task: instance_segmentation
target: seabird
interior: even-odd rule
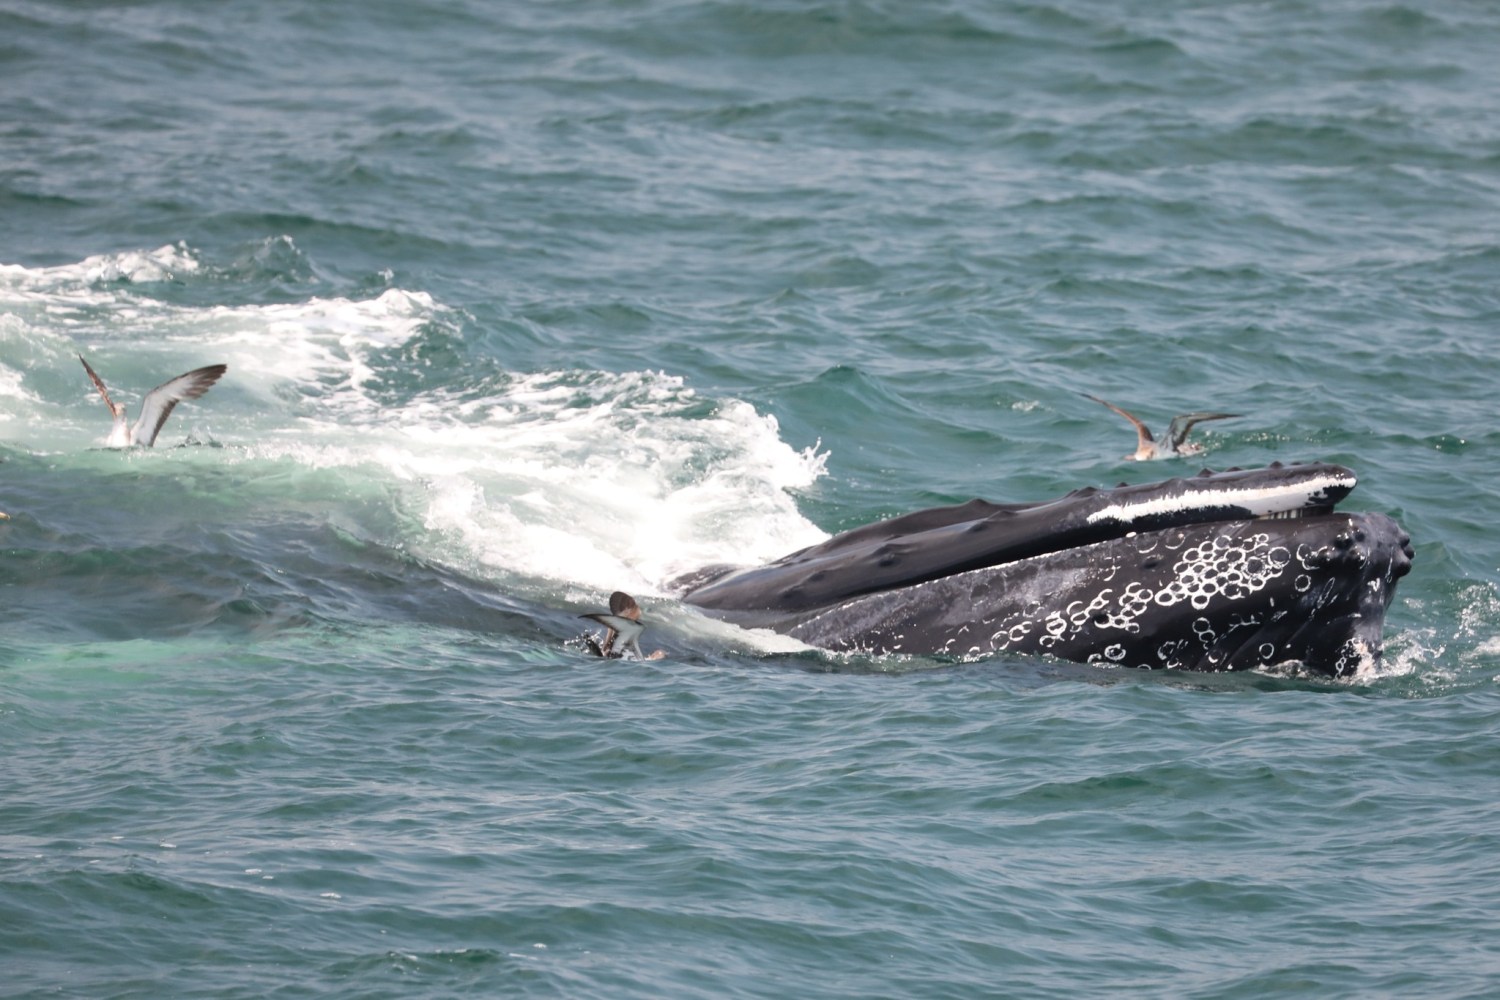
[[[1101,398],[1085,393],[1080,394],[1105,406],[1133,423],[1138,435],[1138,444],[1135,453],[1123,456],[1127,460],[1144,461],[1168,457],[1197,455],[1205,451],[1201,444],[1185,441],[1193,425],[1203,421],[1239,417],[1239,414],[1212,412],[1196,412],[1174,416],[1165,434],[1158,439],[1140,419],[1123,409]]]
[[[205,366],[176,377],[154,388],[144,398],[139,416],[133,426],[128,424],[125,406],[112,401],[103,381],[80,353],[79,358],[89,376],[113,414],[113,427],[105,443],[105,447],[120,448],[134,446],[151,447],[165,421],[179,402],[200,397],[228,370],[225,364]]]
[[[621,650],[629,650],[639,659],[656,659],[664,655],[658,650],[649,657],[643,654],[638,642],[645,626],[640,620],[642,612],[635,600],[625,592],[617,591],[610,596],[610,613],[586,613],[579,618],[591,620],[605,626],[606,630],[602,643],[591,636],[584,637],[592,653],[604,658],[619,658],[624,653],[615,649],[617,642]]]

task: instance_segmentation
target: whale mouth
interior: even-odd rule
[[[1042,503],[996,504],[981,500],[908,514],[854,529],[759,568],[718,567],[678,579],[685,601],[744,624],[773,626],[784,616],[798,616],[868,593],[904,588],[958,574],[1068,550],[1137,533],[1224,522],[1298,518],[1328,513],[1355,488],[1355,473],[1341,466],[1323,463],[1273,464],[1259,469],[1232,469],[1110,489],[1083,488]]]
[[[1383,621],[1396,582],[1411,569],[1410,537],[1388,516],[1335,511],[1357,482],[1351,470],[1320,462],[1258,469],[1236,469],[1113,489],[1084,488],[1043,503],[998,504],[980,500],[919,511],[858,527],[758,568],[713,567],[678,579],[683,601],[743,627],[774,629],[825,649],[972,656],[1004,652],[1047,654],[1081,662],[1203,670],[1249,669],[1296,661],[1317,673],[1343,677],[1378,659]]]
[[[1343,678],[1378,660],[1385,612],[1397,581],[1411,569],[1410,537],[1388,516],[1335,511],[1357,482],[1353,471],[1333,464],[1275,465],[1257,469],[1236,469],[1109,489],[1084,488],[1043,503],[997,504],[981,500],[919,511],[856,528],[757,568],[716,567],[679,580],[684,602],[743,627],[774,629],[825,649],[972,656],[1006,653],[1045,654],[1082,662],[1202,670],[1238,670],[1299,661],[1313,672]]]

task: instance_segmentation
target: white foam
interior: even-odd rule
[[[406,484],[424,533],[408,543],[424,555],[473,573],[559,581],[595,590],[657,593],[668,577],[710,562],[761,562],[827,537],[801,516],[787,490],[806,487],[822,475],[826,457],[813,448],[798,451],[780,441],[775,420],[736,400],[723,401],[705,418],[698,397],[677,378],[647,371],[610,375],[566,372],[526,375],[482,398],[453,402],[442,392],[420,395],[395,408],[375,408],[352,380],[316,401],[304,401],[302,420],[244,449],[242,461],[289,459],[308,468],[369,469],[395,483]]]
[[[0,368],[0,395],[27,404],[35,404],[40,402],[37,396],[23,388],[21,373],[7,368]],[[0,338],[2,344],[4,338]]]
[[[1464,672],[1500,654],[1500,637],[1493,634],[1494,622],[1500,619],[1500,588],[1488,581],[1466,584],[1456,596],[1459,606],[1456,624],[1441,629],[1433,626],[1408,626],[1387,638],[1382,664],[1371,673],[1374,678],[1420,676],[1426,685],[1439,687],[1452,683]],[[1430,617],[1429,610],[1422,601],[1409,597],[1404,602],[1410,610],[1423,613],[1420,617]]]
[[[0,287],[12,292],[23,291],[44,295],[55,294],[64,289],[84,287],[113,282],[140,283],[168,280],[176,276],[197,272],[202,267],[195,255],[183,244],[163,246],[151,251],[127,251],[119,253],[95,255],[73,264],[42,268],[27,268],[17,265],[0,264]]]
[[[626,373],[590,390],[606,394],[592,405],[578,406],[574,391],[559,392],[558,374],[526,377],[510,391],[468,409],[488,416],[480,423],[461,423],[416,400],[417,421],[399,428],[406,443],[381,457],[398,475],[421,480],[431,494],[424,521],[435,539],[446,539],[452,557],[466,552],[476,566],[562,580],[603,590],[624,589],[653,594],[669,576],[713,561],[760,562],[826,537],[802,518],[786,490],[810,485],[823,471],[824,457],[811,448],[799,453],[779,440],[776,423],[739,400],[723,402],[709,418],[685,416],[699,406],[695,394],[676,378],[655,373]]]
[[[715,562],[760,563],[827,537],[800,514],[789,491],[808,487],[823,473],[826,455],[784,443],[775,419],[738,400],[704,400],[680,378],[657,372],[557,371],[499,375],[475,384],[393,394],[377,377],[393,363],[388,351],[416,342],[433,326],[459,334],[463,317],[423,292],[392,289],[370,299],[325,298],[284,305],[190,306],[155,299],[129,284],[193,271],[200,265],[186,247],[166,247],[147,253],[93,258],[65,267],[30,269],[0,264],[0,340],[9,348],[0,360],[0,430],[12,445],[76,455],[102,441],[109,417],[81,371],[74,352],[84,351],[120,400],[133,407],[153,384],[196,365],[225,362],[230,371],[208,396],[178,408],[163,434],[165,445],[193,433],[226,446],[197,456],[167,451],[96,460],[139,462],[143,472],[201,460],[238,470],[257,505],[327,495],[331,521],[355,524],[373,543],[389,545],[525,591],[590,595],[621,588],[651,596],[677,573]],[[387,504],[394,517],[361,520],[370,503]]]

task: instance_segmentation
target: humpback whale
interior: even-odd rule
[[[1204,451],[1203,445],[1186,440],[1191,428],[1199,422],[1238,417],[1239,414],[1215,412],[1196,412],[1174,416],[1167,430],[1160,438],[1156,438],[1145,423],[1129,412],[1099,397],[1081,392],[1084,397],[1101,404],[1128,420],[1136,428],[1138,439],[1136,451],[1122,458],[1126,460],[1145,461],[1169,457],[1198,455]]]
[[[683,600],[712,616],[746,627],[772,629],[827,650],[974,657],[999,653],[1048,654],[1076,662],[1211,671],[1290,666],[1329,677],[1347,677],[1380,659],[1385,612],[1413,557],[1408,535],[1385,514],[1334,511],[1356,484],[1355,473],[1337,464],[1273,464],[1265,468],[1231,470],[1111,489],[1082,488],[1047,503],[994,504],[983,500],[924,510],[853,529],[758,568],[711,567],[673,581]]]
[[[202,367],[171,379],[151,390],[144,398],[139,416],[134,425],[129,424],[125,406],[112,400],[102,379],[80,354],[79,358],[90,378],[112,413],[113,426],[104,446],[112,448],[124,448],[133,446],[152,447],[161,428],[179,401],[198,399],[227,371],[227,365],[219,364]]]

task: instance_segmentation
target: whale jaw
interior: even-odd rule
[[[972,658],[1003,654],[1039,654],[1104,665],[1210,671],[1294,667],[1325,676],[1349,677],[1380,662],[1384,617],[1398,579],[1410,571],[1410,540],[1394,521],[1380,514],[1329,514],[1290,519],[1237,521],[1148,532],[935,580],[901,591],[865,595],[794,624],[787,633],[808,643],[835,651],[921,654]]]

